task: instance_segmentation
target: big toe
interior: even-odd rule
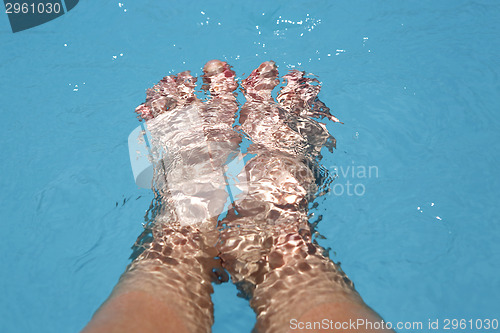
[[[203,89],[210,92],[211,95],[214,96],[230,93],[234,91],[238,86],[238,85],[235,79],[235,72],[232,70],[230,65],[226,62],[218,60],[211,60],[206,63],[203,68],[204,73],[203,76],[203,80],[204,84]]]
[[[242,81],[242,86],[244,89],[246,98],[255,99],[267,99],[271,98],[271,92],[279,83],[278,74],[278,69],[274,61],[267,61],[262,63],[259,67],[252,71],[252,72],[246,79]]]

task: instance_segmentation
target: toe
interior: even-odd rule
[[[317,79],[305,76],[305,72],[295,70],[291,70],[287,75],[283,76],[287,83],[281,90],[277,98],[278,102],[285,110],[298,115],[319,118],[325,117],[336,122],[340,122],[337,118],[330,113],[330,109],[322,102],[318,98],[317,96],[321,89],[321,84]]]
[[[247,99],[258,99],[267,100],[272,99],[271,94],[272,91],[280,82],[278,78],[279,73],[276,64],[272,61],[267,61],[263,63],[256,69],[242,82],[242,86],[244,90],[245,96]]]
[[[146,92],[146,102],[137,107],[135,111],[138,115],[138,117],[147,120],[154,118],[167,111],[179,107],[192,103],[198,100],[194,93],[197,79],[195,77],[191,76],[189,71],[185,71],[174,75],[166,76]]]
[[[178,101],[178,105],[186,105],[198,100],[194,92],[196,86],[197,78],[192,76],[189,71],[185,71],[177,74],[175,78],[176,88],[176,95],[174,95]]]
[[[203,68],[204,73],[203,78],[204,86],[201,88],[209,92],[212,97],[226,95],[232,95],[232,92],[237,89],[238,85],[235,79],[235,72],[232,70],[230,65],[225,62],[218,60],[212,60],[207,62]]]
[[[138,117],[145,120],[149,120],[160,115],[161,114],[177,105],[177,99],[174,97],[178,94],[177,85],[175,81],[175,76],[166,76],[151,88],[147,89],[146,94],[146,101],[138,107],[136,108],[135,112],[138,113]]]

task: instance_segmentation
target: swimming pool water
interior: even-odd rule
[[[334,154],[324,153],[323,164],[339,174],[332,192],[320,199],[314,214],[323,216],[318,229],[326,239],[318,240],[342,266],[368,304],[390,322],[500,317],[500,282],[498,264],[500,258],[498,205],[500,183],[496,168],[500,161],[499,81],[500,3],[494,0],[420,1],[347,1],[157,2],[107,2],[91,0],[79,3],[71,12],[43,25],[13,35],[5,13],[0,20],[0,103],[3,116],[0,173],[1,267],[0,332],[77,332],[107,296],[128,263],[129,249],[139,234],[152,194],[135,186],[129,163],[127,136],[138,125],[133,109],[145,99],[145,90],[165,75],[189,69],[199,75],[204,62],[216,58],[229,61],[242,79],[264,60],[275,60],[282,74],[292,67],[317,74],[324,85],[320,97],[345,124],[327,124],[338,143]],[[215,332],[249,332],[255,316],[231,284],[215,287]],[[358,194],[347,195],[348,183],[357,186]],[[357,172],[374,166],[371,176]]]

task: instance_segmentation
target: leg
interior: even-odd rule
[[[213,292],[211,282],[214,278],[212,271],[218,264],[214,258],[214,253],[204,245],[205,237],[200,234],[199,230],[187,226],[174,228],[163,228],[161,237],[157,233],[154,241],[131,265],[123,275],[109,298],[96,313],[83,332],[94,333],[102,332],[106,333],[115,332],[119,333],[134,332],[209,332],[213,321],[213,306],[209,295]]]
[[[213,305],[209,296],[213,291],[211,282],[227,281],[227,277],[221,268],[214,245],[217,239],[215,224],[218,213],[226,198],[220,171],[228,156],[237,148],[241,138],[232,130],[237,104],[232,92],[237,86],[234,81],[234,74],[224,62],[211,62],[206,65],[204,81],[213,98],[204,104],[195,97],[193,92],[195,79],[186,72],[166,77],[148,91],[146,103],[137,108],[137,112],[147,123],[153,139],[153,150],[157,158],[154,176],[154,183],[157,203],[155,218],[138,240],[136,248],[140,253],[120,279],[109,298],[96,313],[83,332],[136,332],[140,331],[163,332],[209,332],[213,323]]]
[[[380,317],[364,303],[351,282],[338,266],[327,257],[324,250],[311,239],[311,231],[307,215],[308,202],[313,199],[318,188],[314,170],[318,168],[321,146],[334,147],[336,141],[327,131],[325,126],[308,117],[326,117],[338,121],[316,97],[320,87],[312,84],[313,80],[304,78],[302,73],[295,71],[287,76],[288,84],[278,96],[279,105],[272,100],[271,91],[277,84],[277,69],[273,62],[265,62],[242,83],[247,101],[242,108],[240,119],[242,129],[251,139],[254,144],[249,150],[256,155],[246,166],[247,190],[235,203],[235,213],[223,220],[227,228],[221,232],[221,241],[218,247],[223,264],[244,294],[251,298],[250,304],[257,314],[256,332],[287,332],[292,330],[294,322],[320,321],[326,318],[334,322],[361,319],[380,321]],[[357,328],[354,332],[364,332]]]

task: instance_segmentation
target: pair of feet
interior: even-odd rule
[[[205,63],[202,88],[211,96],[204,103],[195,95],[196,79],[187,71],[165,77],[152,88],[147,90],[146,102],[137,107],[136,111],[155,133],[156,147],[170,155],[164,163],[166,167],[155,180],[160,182],[160,188],[177,183],[179,179],[187,179],[194,183],[201,169],[205,174],[200,175],[217,185],[204,186],[202,191],[209,192],[221,188],[218,173],[206,174],[207,169],[222,169],[230,156],[240,152],[239,146],[244,136],[252,142],[247,152],[257,156],[249,164],[245,172],[237,176],[246,184],[245,195],[252,190],[256,201],[268,201],[267,195],[258,196],[257,192],[277,193],[278,199],[272,203],[279,205],[298,205],[308,192],[314,190],[314,183],[319,184],[318,179],[313,179],[304,168],[316,167],[321,156],[320,151],[324,145],[331,150],[335,147],[335,140],[328,132],[325,125],[311,118],[326,118],[338,122],[317,96],[321,88],[317,79],[306,76],[304,72],[293,70],[282,78],[288,83],[279,91],[276,102],[272,96],[272,90],[280,83],[277,67],[273,61],[264,62],[245,79],[241,81],[241,89],[246,99],[239,112],[239,124],[235,125],[239,105],[236,99],[237,82],[235,73],[225,61],[213,60]],[[164,181],[163,172],[170,179]],[[177,180],[172,176],[178,173]],[[186,164],[190,167],[182,169]]]
[[[196,79],[188,71],[165,77],[147,92],[146,102],[136,109],[139,117],[149,122],[158,134],[168,147],[170,160],[164,163],[170,167],[158,168],[156,183],[171,198],[168,207],[176,207],[178,212],[168,211],[166,221],[175,221],[182,225],[195,225],[198,220],[207,226],[206,221],[217,217],[213,212],[224,205],[225,197],[221,193],[221,176],[209,168],[222,168],[229,155],[237,151],[243,134],[253,143],[248,150],[255,156],[246,165],[239,177],[245,188],[243,192],[235,201],[229,215],[220,223],[226,226],[218,236],[217,249],[226,267],[237,281],[250,281],[254,286],[275,263],[267,259],[274,245],[283,243],[283,238],[293,234],[305,240],[296,243],[294,247],[302,247],[304,253],[313,251],[307,219],[307,206],[318,184],[317,174],[312,169],[320,157],[319,152],[324,145],[331,147],[336,143],[324,125],[310,118],[326,118],[339,122],[317,96],[321,88],[317,79],[306,76],[304,72],[293,70],[283,77],[287,83],[279,92],[275,101],[272,96],[272,90],[280,83],[277,66],[271,61],[264,62],[245,79],[240,82],[246,101],[241,107],[238,126],[233,126],[239,108],[235,92],[238,87],[235,73],[226,62],[211,60],[203,66],[202,88],[212,97],[203,102],[195,95]],[[199,115],[193,128],[190,114],[194,109]],[[156,238],[162,239],[163,224],[158,230]],[[218,149],[227,142],[234,143],[225,149]],[[196,190],[192,190],[189,183],[198,183]],[[158,257],[154,252],[149,257]]]

